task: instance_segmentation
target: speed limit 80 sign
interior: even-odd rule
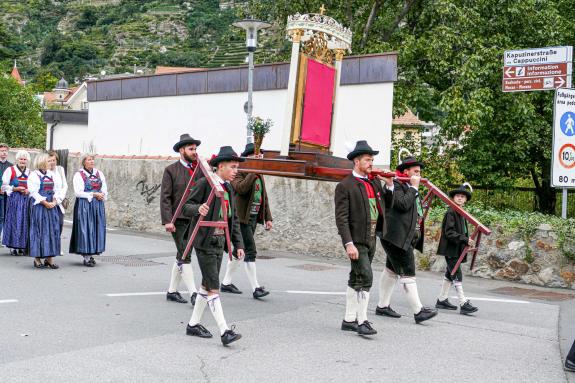
[[[553,139],[552,174],[552,186],[562,188],[575,188],[575,89],[558,89],[555,94],[554,104]]]

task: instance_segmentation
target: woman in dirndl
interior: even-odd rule
[[[81,254],[84,258],[83,264],[88,267],[94,267],[96,263],[93,256],[101,254],[105,250],[106,230],[106,222],[104,202],[108,196],[106,181],[103,173],[94,167],[95,155],[87,154],[81,158],[82,167],[73,177],[74,192],[76,197],[74,208],[72,233],[70,242],[69,253]]]
[[[59,157],[56,151],[48,151],[48,169],[52,171],[54,176],[54,182],[59,192],[56,196],[58,206],[58,213],[60,220],[60,236],[63,230],[64,216],[66,212],[66,208],[68,207],[68,200],[66,197],[68,189],[66,175],[65,171],[63,167],[59,165]]]
[[[16,153],[16,164],[6,169],[2,176],[2,190],[7,194],[7,204],[4,228],[4,234],[2,240],[4,246],[11,248],[11,255],[23,255],[27,252],[29,233],[29,193],[27,184],[30,171],[27,167],[30,160],[29,152],[21,150]]]
[[[34,267],[56,269],[60,267],[53,262],[53,257],[61,255],[60,226],[60,222],[58,212],[58,199],[60,196],[60,186],[54,183],[54,173],[48,169],[48,163],[49,155],[42,153],[36,159],[36,169],[30,175],[28,181],[28,188],[31,198],[30,217],[29,256],[34,257]],[[42,259],[46,260],[42,264]]]

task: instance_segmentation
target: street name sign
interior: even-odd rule
[[[572,46],[540,48],[505,51],[504,56],[503,78],[502,83],[503,92],[514,92],[544,90],[549,90],[561,88],[570,88],[572,80]]]

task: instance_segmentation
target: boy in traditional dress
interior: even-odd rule
[[[441,292],[437,300],[435,307],[440,309],[457,310],[457,306],[450,303],[448,299],[448,294],[452,284],[455,288],[459,299],[460,314],[470,314],[479,310],[465,297],[463,290],[462,283],[463,276],[460,265],[453,276],[452,273],[462,253],[466,246],[475,247],[475,241],[470,238],[467,223],[464,217],[451,208],[449,208],[444,217],[442,224],[441,236],[437,252],[438,255],[445,257],[446,263],[446,269]],[[471,192],[465,188],[465,184],[456,189],[450,191],[449,195],[458,206],[462,208],[471,198]],[[465,256],[462,263],[467,262],[467,256]]]
[[[202,283],[197,297],[192,316],[186,328],[187,335],[211,339],[212,335],[200,322],[205,307],[210,305],[210,310],[219,328],[222,344],[225,346],[240,339],[241,335],[228,326],[224,316],[219,293],[219,274],[224,251],[229,253],[232,249],[228,249],[224,229],[213,227],[201,227],[197,233],[193,243],[202,276]],[[235,193],[230,183],[237,175],[239,162],[246,160],[238,156],[229,145],[220,148],[219,154],[210,160],[210,165],[216,169],[214,177],[221,185],[224,190],[224,196],[228,227],[232,244],[240,259],[244,257],[244,249],[237,212],[235,198]],[[213,198],[209,206],[207,202],[212,188],[205,176],[197,182],[183,208],[182,214],[192,219],[190,228],[192,232],[201,215],[209,221],[222,221],[224,210],[222,207],[220,198]]]

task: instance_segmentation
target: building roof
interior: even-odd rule
[[[164,74],[177,73],[181,73],[194,72],[204,70],[203,68],[178,67],[158,66],[156,66],[155,73],[153,74]]]
[[[65,99],[58,100],[60,99],[57,100],[56,92],[44,92],[44,99],[43,97],[45,104],[48,104],[56,102],[54,101],[63,102],[67,102],[76,92],[81,86],[76,86],[68,89],[68,94],[63,98]]]
[[[397,117],[393,118],[392,125],[403,126],[423,126],[428,125],[423,121],[421,121],[409,108],[404,115]]]
[[[22,80],[17,67],[16,62],[15,60],[14,62],[14,66],[11,73],[11,77],[13,77],[20,85],[24,85],[24,81]]]

